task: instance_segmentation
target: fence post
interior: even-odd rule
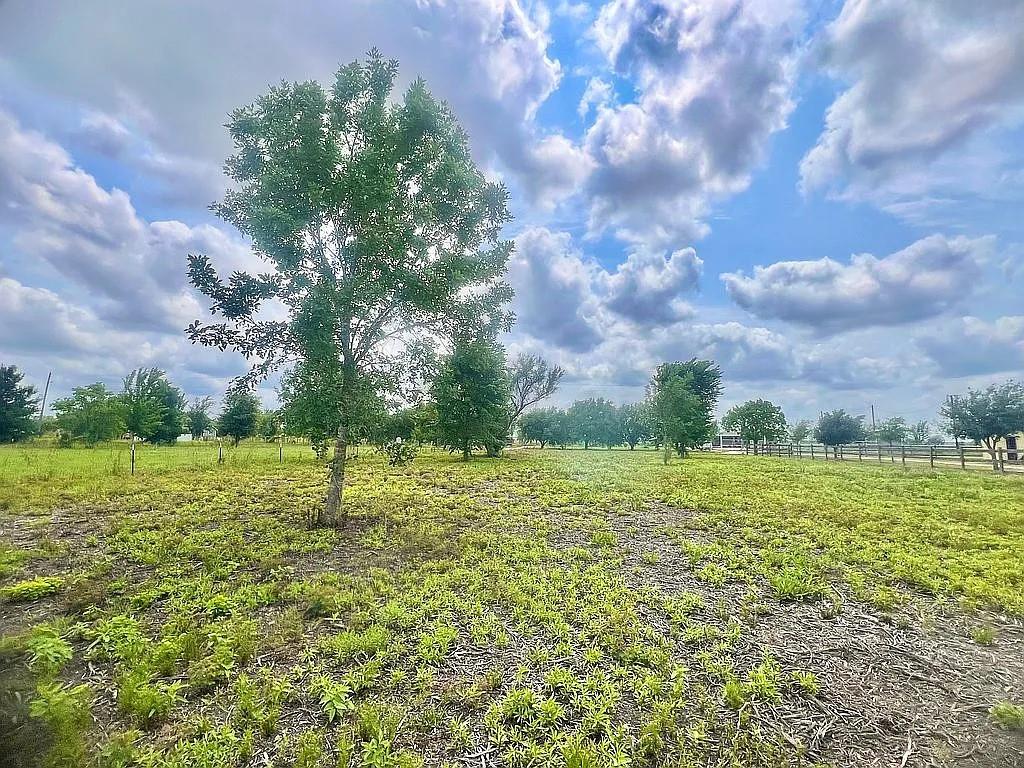
[[[930,467],[934,469],[935,463],[935,450],[934,446],[930,446],[930,452],[929,450],[930,456]]]
[[[901,462],[904,469],[906,468],[906,462],[905,445],[901,443]]]
[[[283,434],[279,440],[279,463],[283,463]]]
[[[223,442],[222,438],[218,440],[218,462],[219,464],[223,463]]]
[[[880,443],[877,444],[878,462],[882,464],[882,452]]]
[[[133,476],[135,470],[136,456],[136,446],[134,438],[132,439],[130,450],[130,471]]]
[[[999,470],[1001,473],[1005,473],[1005,464],[1004,449],[999,447],[998,452],[998,456]]]
[[[959,449],[961,467],[964,471],[966,468],[964,450],[963,445]]]
[[[844,450],[842,445],[840,445],[839,448],[839,459],[840,461],[844,460]]]
[[[863,443],[859,443],[858,446],[858,459],[859,461],[863,461],[863,447],[864,449]]]
[[[814,457],[814,445],[813,441],[810,445],[810,457],[813,461]]]

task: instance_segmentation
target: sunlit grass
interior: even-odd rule
[[[1024,615],[1024,482],[1012,478],[746,457],[698,455],[663,466],[653,452],[515,451],[504,460],[461,460],[426,450],[411,466],[391,468],[366,449],[352,464],[346,496],[353,518],[345,531],[305,529],[308,509],[322,500],[326,470],[307,447],[289,445],[280,464],[277,445],[254,443],[227,450],[218,465],[216,444],[139,449],[136,475],[128,474],[126,446],[68,450],[0,448],[0,513],[15,536],[0,548],[2,610],[23,617],[0,643],[0,655],[32,709],[26,716],[45,730],[53,764],[80,765],[87,755],[105,755],[103,765],[241,765],[264,753],[283,765],[415,766],[484,753],[509,765],[783,765],[801,753],[785,735],[750,720],[756,708],[784,701],[793,707],[828,692],[815,670],[785,666],[771,654],[746,663],[735,654],[746,624],[697,593],[632,585],[622,561],[635,517],[656,514],[664,547],[675,548],[688,584],[713,597],[739,585],[753,597],[744,610],[756,613],[758,601],[823,601],[823,615],[852,597],[886,611],[909,601],[937,598]],[[636,560],[646,567],[663,568],[662,555],[645,540]],[[1012,722],[1007,703],[993,719]]]

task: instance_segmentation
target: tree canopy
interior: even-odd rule
[[[29,385],[22,384],[23,375],[14,365],[0,365],[0,443],[5,443],[22,440],[32,435],[35,431],[36,426],[34,422],[38,401],[35,388]]]
[[[134,370],[124,379],[121,397],[124,407],[126,430],[139,439],[156,443],[173,444],[186,428],[186,401],[183,393],[167,380],[165,372],[157,368],[140,368]]]
[[[1002,384],[993,384],[982,390],[969,390],[967,394],[954,397],[943,406],[941,413],[950,425],[950,431],[955,435],[968,438],[984,445],[989,452],[995,466],[997,462],[997,443],[1016,433],[1024,432],[1024,384],[1010,379]]]
[[[120,396],[108,390],[104,384],[97,383],[73,389],[71,396],[54,402],[53,408],[61,434],[61,438],[65,443],[79,440],[91,445],[120,437],[126,432],[125,405]]]
[[[238,386],[230,388],[225,397],[223,408],[217,422],[218,435],[232,438],[233,445],[237,446],[240,441],[256,434],[262,412],[259,400],[255,394],[242,386]]]
[[[453,353],[444,360],[433,386],[432,392],[437,411],[437,435],[440,442],[451,449],[460,451],[467,461],[475,448],[484,448],[489,455],[496,455],[504,445],[508,423],[509,389],[503,352],[497,344],[486,340],[458,343]]]
[[[186,411],[186,421],[188,426],[188,430],[194,440],[202,437],[208,430],[212,430],[214,426],[214,421],[210,414],[213,404],[213,399],[207,395],[206,397],[194,399]]]
[[[616,436],[616,416],[614,403],[603,398],[588,398],[575,401],[568,410],[568,418],[573,439],[584,444],[584,449],[589,448],[591,444],[613,445],[617,443]]]
[[[863,417],[856,417],[849,414],[844,409],[838,409],[822,414],[815,428],[814,438],[825,445],[834,447],[864,440],[866,435],[863,423]]]
[[[742,440],[753,445],[756,454],[759,444],[784,440],[787,434],[787,423],[782,408],[768,401],[760,398],[732,407],[722,419],[722,427],[728,430],[738,432]]]
[[[706,442],[713,436],[715,428],[713,414],[721,389],[721,371],[714,362],[694,359],[684,362],[665,362],[657,368],[647,388],[655,434],[664,447],[664,461],[668,462],[669,449],[673,447],[680,456],[685,455],[687,449],[696,447]]]
[[[304,369],[295,386],[315,381],[333,391],[323,406],[336,409],[335,452],[325,504],[314,523],[331,525],[339,523],[352,399],[361,379],[395,362],[395,347],[423,332],[447,339],[472,334],[484,337],[510,327],[512,317],[505,307],[512,291],[503,279],[512,243],[500,239],[500,230],[510,220],[505,187],[487,181],[472,159],[467,137],[447,105],[432,98],[423,80],[415,80],[401,97],[392,96],[399,65],[372,50],[366,61],[341,66],[329,91],[316,82],[282,83],[250,105],[233,111],[228,125],[236,150],[225,166],[235,185],[215,210],[251,239],[255,252],[269,264],[266,274],[233,273],[227,281],[220,278],[206,255],[189,256],[190,280],[212,303],[212,309],[224,322],[189,326],[192,341],[237,350],[254,361],[249,378],[258,378],[282,366],[297,364]],[[260,307],[273,298],[288,310],[284,320],[262,318]]]

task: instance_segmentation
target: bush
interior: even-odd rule
[[[403,466],[413,461],[417,454],[417,448],[410,443],[405,441],[399,437],[381,445],[377,448],[378,452],[386,456],[390,466]]]

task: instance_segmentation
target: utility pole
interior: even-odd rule
[[[874,405],[870,404],[871,419],[872,431],[874,433],[876,428],[875,411]]]
[[[48,374],[40,407],[38,419],[38,426],[41,433],[41,425],[44,414],[48,392],[52,374],[52,370]]]

